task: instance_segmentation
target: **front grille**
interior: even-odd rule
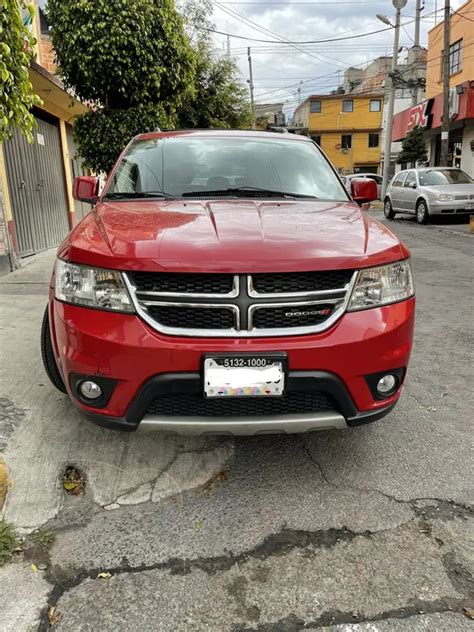
[[[168,273],[132,272],[123,274],[138,314],[156,330],[169,335],[233,337],[252,337],[298,335],[324,331],[343,314],[355,276],[355,270],[331,270],[311,272],[264,273],[234,275],[222,273]]]
[[[214,329],[221,330],[232,329],[234,326],[234,318],[233,313],[230,309],[222,308],[200,308],[177,306],[157,306],[148,307],[148,312],[152,318],[166,327],[181,329]]]
[[[265,415],[279,415],[311,413],[337,410],[335,400],[328,394],[323,392],[297,391],[290,391],[280,397],[205,398],[197,394],[172,394],[158,397],[152,401],[147,413],[166,416],[179,416],[194,417],[198,416],[213,417],[223,417]]]
[[[231,292],[233,288],[233,276],[228,274],[206,274],[184,273],[163,273],[135,272],[129,274],[129,278],[139,293],[144,292],[195,294],[227,294]]]
[[[298,293],[331,290],[335,288],[344,288],[346,284],[350,282],[354,270],[341,270],[339,271],[305,272],[289,273],[256,274],[252,276],[254,290],[259,293],[263,294],[278,293]]]
[[[319,324],[325,321],[333,310],[333,305],[318,305],[313,307],[309,306],[300,308],[296,307],[276,307],[260,308],[256,310],[252,321],[255,328],[259,329],[293,327],[311,327]]]

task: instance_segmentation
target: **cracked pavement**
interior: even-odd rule
[[[277,631],[319,629],[333,632],[444,631],[463,632],[474,628],[463,609],[474,608],[474,540],[472,423],[474,418],[472,316],[474,309],[472,266],[473,236],[444,224],[420,228],[411,219],[389,223],[412,250],[418,301],[415,347],[403,398],[388,418],[358,429],[294,436],[264,436],[231,440],[223,437],[186,439],[165,435],[123,435],[91,426],[47,382],[40,363],[38,337],[52,255],[46,252],[24,269],[0,280],[2,299],[2,349],[8,352],[8,363],[3,362],[0,397],[6,398],[8,425],[3,453],[13,481],[4,516],[25,533],[42,527],[55,536],[52,544],[40,545],[27,535],[24,554],[0,572],[0,611],[8,613],[0,622],[0,630],[49,629],[48,606],[53,606],[58,617],[53,630],[125,630]],[[68,497],[61,491],[60,474],[66,464],[74,464],[86,474],[86,494],[82,497]],[[46,569],[31,573],[30,563]]]

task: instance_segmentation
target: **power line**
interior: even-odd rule
[[[214,5],[218,7],[227,14],[253,29],[265,34],[269,34],[278,39],[281,43],[289,43],[288,39],[282,36],[281,36],[270,30],[257,24],[238,11],[222,6],[222,3],[218,2],[214,2]],[[324,58],[339,64],[344,63],[339,60],[330,57],[321,53],[316,54],[306,50],[297,45],[292,43],[291,45],[297,50],[321,62]]]
[[[312,44],[336,42],[346,40],[361,38],[388,31],[393,29],[395,27],[389,26],[389,27],[372,31],[368,33],[337,38],[333,38],[322,40],[292,41],[264,40],[225,32],[207,27],[200,27],[202,30],[243,40],[252,41],[261,43],[284,44],[288,45],[301,44]]]

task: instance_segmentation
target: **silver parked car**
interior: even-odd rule
[[[427,223],[431,215],[458,214],[465,214],[474,213],[474,180],[467,174],[458,168],[438,167],[423,168],[407,170],[397,173],[388,185],[384,203],[384,214],[387,219],[393,219],[396,213],[402,213],[415,214],[417,222],[421,224]]]
[[[354,174],[350,174],[345,176],[341,176],[342,181],[347,191],[351,194],[351,181],[356,178],[366,178],[371,179],[375,181],[377,186],[377,193],[378,199],[381,199],[382,186],[383,180],[383,176],[371,173],[356,173]]]

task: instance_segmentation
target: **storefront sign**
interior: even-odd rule
[[[406,129],[407,133],[416,127],[420,127],[424,129],[430,129],[432,126],[433,117],[432,110],[434,103],[434,97],[427,100],[410,109],[409,120]]]
[[[434,130],[442,127],[443,100],[443,95],[440,93],[434,97],[430,98],[415,106],[402,111],[398,113],[393,117],[392,124],[392,139],[394,142],[404,139],[409,131],[411,131],[414,127],[419,126],[426,130]],[[461,121],[464,119],[474,118],[474,81],[462,83],[450,89],[450,121]]]

